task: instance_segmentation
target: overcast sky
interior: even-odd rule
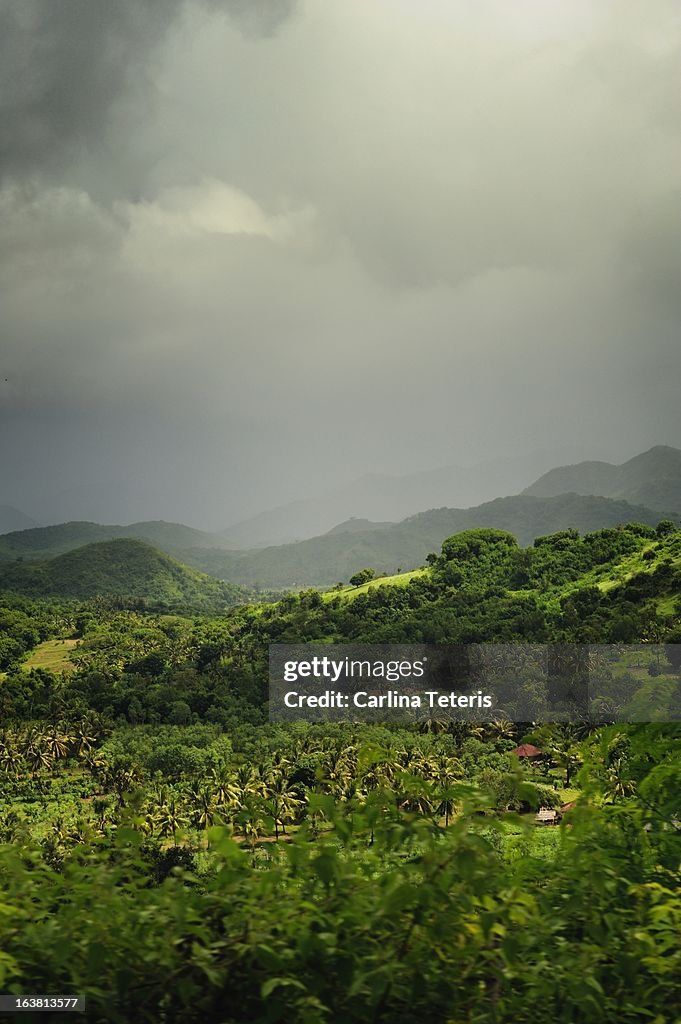
[[[211,528],[370,471],[396,473],[548,450],[560,461],[588,456],[623,460],[659,442],[681,446],[679,66],[681,26],[675,0],[194,0],[0,0],[0,499],[44,521],[78,518],[115,522],[162,517]]]

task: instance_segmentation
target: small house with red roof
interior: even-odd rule
[[[536,760],[544,756],[542,751],[532,744],[525,743],[509,751],[509,753],[514,755],[521,759],[532,760]]]

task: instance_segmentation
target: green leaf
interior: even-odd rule
[[[296,978],[290,977],[275,977],[266,980],[261,986],[261,997],[265,999],[269,998],[276,989],[286,987],[295,988],[301,991],[306,991],[306,986]]]

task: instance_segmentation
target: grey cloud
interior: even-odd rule
[[[0,173],[18,174],[38,170],[64,170],[72,160],[86,157],[89,149],[106,137],[113,106],[129,87],[149,88],[146,69],[183,10],[182,0],[0,0]],[[240,31],[252,38],[273,36],[294,11],[297,0],[197,0],[200,6],[224,12]]]
[[[210,0],[218,8],[223,7],[236,26],[246,35],[250,37],[273,37],[292,16],[297,8],[298,0]]]
[[[556,35],[545,25],[546,40],[508,30],[525,7],[529,25],[542,6],[526,2],[505,15],[500,4],[444,4],[431,0],[414,11],[409,4],[309,5],[314,18],[299,19],[283,45],[258,54],[234,45],[216,30],[196,40],[202,61],[176,44],[173,53],[174,79],[164,79],[168,91],[157,146],[170,154],[167,165],[183,176],[206,166],[267,203],[282,194],[303,198],[317,209],[330,237],[345,240],[375,279],[397,288],[459,282],[495,267],[531,266],[565,268],[598,252],[602,260],[616,259],[621,236],[633,233],[642,203],[674,202],[681,130],[678,106],[670,102],[681,37],[672,7],[665,0],[648,7],[604,3],[571,30],[567,4],[544,5],[567,18],[568,27]]]
[[[366,472],[402,472],[569,445],[582,457],[622,459],[656,443],[681,444],[679,321],[679,112],[670,100],[681,35],[670,3],[578,0],[480,0],[479,6],[445,0],[284,4],[89,3],[77,34],[74,4],[31,1],[0,7],[17,24],[13,109],[34,114],[15,121],[9,179],[0,190],[0,290],[4,344],[0,397],[0,500],[42,517],[41,500],[65,517],[186,518],[213,526]]]

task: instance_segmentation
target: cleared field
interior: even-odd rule
[[[669,560],[663,552],[651,561],[646,560],[642,555],[656,550],[659,542],[651,542],[630,556],[624,559],[613,568],[604,568],[600,570],[596,570],[585,576],[583,581],[594,582],[604,593],[628,580],[633,576],[640,572],[650,573],[658,567],[663,560]],[[678,568],[681,563],[681,558],[671,558],[672,564]]]
[[[404,586],[413,579],[423,574],[425,569],[416,569],[402,573],[389,576],[384,576],[378,577],[358,587],[346,586],[341,589],[335,589],[327,591],[323,594],[323,598],[328,601],[334,597],[339,595],[344,598],[351,600],[361,594],[367,593],[370,588],[380,586]]]
[[[57,639],[43,642],[34,649],[22,665],[23,669],[27,671],[33,668],[43,668],[53,672],[68,672],[73,671],[75,667],[70,659],[70,653],[81,641],[74,639]]]

